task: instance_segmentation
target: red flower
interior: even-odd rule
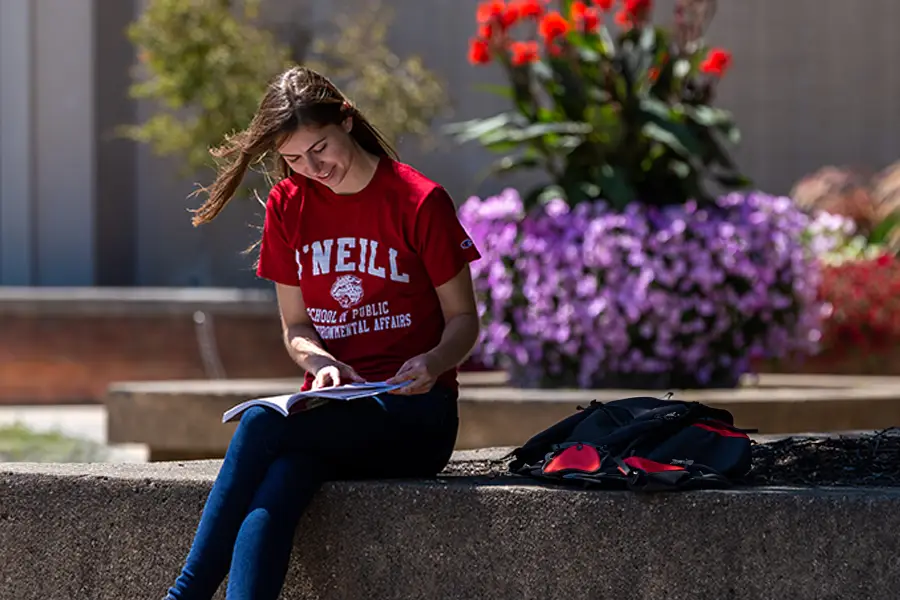
[[[501,18],[506,10],[506,6],[503,0],[485,0],[477,7],[477,20],[479,24],[489,24],[492,20]]]
[[[594,4],[601,10],[605,12],[609,11],[612,7],[614,0],[594,0]]]
[[[614,22],[624,30],[629,30],[633,25],[632,18],[628,12],[624,9],[620,9],[616,14],[614,18]]]
[[[516,23],[520,16],[520,6],[516,3],[510,3],[499,17],[502,29],[507,29]]]
[[[596,8],[592,7],[588,7],[585,3],[580,0],[572,3],[570,11],[570,15],[572,19],[576,24],[579,30],[586,32],[595,32],[599,26],[599,15]]]
[[[701,72],[711,74],[718,77],[722,77],[731,65],[732,58],[730,53],[721,49],[718,48],[710,50],[705,59],[700,66]]]
[[[521,15],[521,12],[519,3],[511,3],[508,5],[502,0],[486,0],[477,7],[477,20],[480,25],[480,36],[486,39],[491,39],[494,33],[500,32],[504,32],[518,21]]]
[[[655,67],[650,67],[648,70],[648,76],[650,80],[651,81],[655,82],[658,78],[660,73],[659,68]]]
[[[510,50],[512,55],[511,59],[512,65],[519,66],[534,62],[539,58],[539,50],[537,42],[533,41],[517,41],[510,44]]]
[[[520,0],[516,3],[520,17],[525,18],[540,18],[544,13],[544,6],[540,0]]]
[[[545,40],[548,45],[558,37],[565,35],[569,31],[571,27],[568,21],[557,11],[552,11],[542,17],[539,24],[539,30],[540,34]]]
[[[469,51],[469,61],[473,64],[486,64],[490,62],[491,58],[488,40],[477,38],[472,40],[471,41]]]
[[[624,11],[634,20],[642,20],[652,8],[652,0],[625,0],[624,5]]]
[[[900,283],[900,266],[891,255],[864,260],[848,261],[839,265],[827,266],[824,270],[818,296],[833,307],[832,313],[827,317],[823,331],[823,345],[830,348],[845,346],[851,347],[857,352],[874,352],[887,345],[896,345],[900,336],[900,303],[896,300]]]

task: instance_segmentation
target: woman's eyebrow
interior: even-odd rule
[[[307,152],[312,150],[315,147],[327,139],[323,137],[308,147]],[[282,157],[299,157],[300,155],[298,154],[280,153]]]

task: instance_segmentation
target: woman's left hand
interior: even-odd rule
[[[408,381],[411,383],[392,391],[393,394],[409,395],[422,394],[430,391],[434,385],[439,374],[439,369],[436,358],[426,353],[411,358],[402,365],[395,376],[386,381],[390,384]]]

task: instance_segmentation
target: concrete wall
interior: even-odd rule
[[[285,600],[408,599],[479,600],[565,599],[570,600],[886,600],[900,596],[899,543],[900,494],[894,489],[766,488],[642,495],[628,492],[590,491],[535,485],[524,478],[444,477],[433,479],[326,483],[299,522],[282,596]],[[87,465],[0,464],[0,597],[11,600],[159,600],[176,578],[190,547],[204,503],[220,465],[218,461],[189,461],[180,463]],[[225,598],[223,584],[214,599]]]
[[[0,12],[0,284],[201,285],[244,286],[264,285],[253,277],[250,258],[240,253],[257,235],[251,226],[261,223],[261,208],[250,201],[232,206],[212,225],[194,229],[185,210],[198,202],[186,199],[194,185],[175,176],[172,161],[153,156],[148,148],[108,138],[115,125],[145,118],[153,109],[148,103],[132,103],[126,94],[133,53],[122,30],[145,0],[2,0]],[[745,138],[735,156],[760,189],[785,194],[798,177],[824,164],[855,164],[878,169],[900,158],[900,139],[897,135],[900,76],[885,59],[900,52],[895,30],[900,18],[900,4],[890,0],[867,0],[864,10],[841,0],[757,0],[753,2],[722,2],[708,38],[734,52],[734,68],[720,89],[719,103],[734,111]],[[474,89],[476,82],[504,82],[497,68],[474,68],[466,62],[467,43],[473,31],[476,0],[422,3],[411,0],[389,0],[398,17],[389,40],[399,54],[417,53],[446,80],[456,120],[491,114],[503,108],[498,99]],[[402,158],[445,184],[460,202],[471,193],[494,193],[510,181],[491,180],[476,186],[476,178],[491,156],[473,145],[460,150],[445,140],[436,150],[422,150],[416,144],[401,143]],[[268,0],[266,21],[278,25],[302,19],[314,28],[325,27],[338,5],[322,0]],[[658,14],[670,14],[672,0],[661,1]]]

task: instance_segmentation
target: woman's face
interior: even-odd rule
[[[329,125],[322,127],[302,126],[287,137],[277,149],[293,172],[322,183],[337,192],[341,185],[352,166],[355,146],[349,134],[352,124],[352,118],[348,117],[339,125]]]

